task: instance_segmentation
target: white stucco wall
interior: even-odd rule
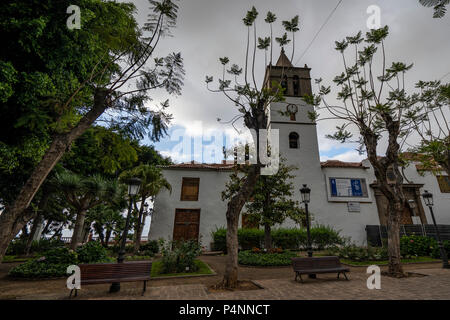
[[[436,219],[436,224],[450,224],[450,193],[441,193],[438,182],[436,176],[429,171],[422,172],[422,174],[417,170],[415,164],[412,164],[405,168],[405,175],[408,180],[412,183],[417,183],[424,184],[423,188],[419,191],[422,193],[427,190],[433,194],[434,204],[433,209]],[[428,224],[432,224],[432,220],[431,216],[430,211],[425,205],[421,197],[422,204],[424,208]],[[442,175],[447,175],[446,173],[442,172]]]
[[[192,170],[166,169],[162,172],[172,187],[172,193],[165,191],[161,192],[155,199],[154,212],[149,232],[149,239],[157,240],[158,238],[172,239],[176,209],[200,209],[200,216],[199,235],[202,245],[210,250],[211,234],[217,227],[226,226],[226,220],[225,216],[226,210],[226,202],[221,200],[221,193],[224,189],[230,172],[228,171]],[[182,177],[191,177],[200,178],[199,187],[199,194],[198,201],[181,201]]]
[[[271,105],[270,121],[270,129],[279,129],[279,146],[282,157],[286,158],[289,165],[293,165],[298,168],[294,173],[294,200],[300,200],[300,189],[303,184],[307,184],[311,190],[311,198],[309,209],[313,216],[312,224],[322,224],[331,226],[335,229],[341,231],[341,235],[348,237],[354,242],[360,244],[367,244],[365,226],[380,224],[374,192],[369,185],[376,180],[369,162],[365,160],[362,167],[351,168],[321,167],[316,127],[307,117],[307,112],[312,110],[310,106],[306,106],[299,98],[287,97],[285,103],[278,103]],[[161,238],[172,239],[174,223],[176,209],[201,209],[200,216],[199,236],[205,249],[210,249],[211,233],[217,227],[226,226],[226,203],[220,199],[231,171],[200,170],[188,169],[164,169],[163,174],[172,186],[172,195],[165,191],[158,195],[155,200],[155,211],[149,233],[149,239],[156,239]],[[343,178],[365,178],[369,197],[346,200],[360,202],[360,212],[349,212],[347,202],[341,202],[328,196],[328,177]],[[410,182],[425,184],[422,190],[428,190],[434,194],[435,204],[434,208],[438,224],[450,224],[450,193],[441,193],[435,176],[428,172],[424,176],[420,176],[414,164],[405,169],[405,173]],[[198,201],[180,201],[181,186],[183,177],[200,177],[199,196]],[[288,103],[297,103],[299,111],[296,116],[296,121],[290,121],[289,117],[281,115],[278,110],[285,111]],[[299,136],[299,149],[289,149],[289,132],[297,132]],[[293,221],[287,220],[282,227],[295,227]],[[432,223],[428,208],[424,207],[427,217],[428,223]]]

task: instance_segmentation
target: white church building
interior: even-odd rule
[[[314,108],[302,101],[301,96],[311,93],[310,69],[306,65],[302,68],[293,66],[282,52],[277,64],[267,69],[266,78],[270,83],[275,80],[282,84],[287,90],[285,101],[270,104],[270,129],[279,129],[279,150],[287,165],[292,165],[298,168],[294,173],[294,198],[300,201],[301,197],[299,189],[306,183],[311,190],[309,209],[312,214],[312,224],[329,225],[354,242],[361,244],[367,244],[366,225],[386,225],[386,217],[387,201],[378,189],[376,179],[369,161],[355,162],[345,162],[334,160],[320,162],[316,124],[310,121],[307,113]],[[162,167],[164,176],[172,186],[172,192],[164,191],[157,195],[154,204],[154,212],[148,236],[151,239],[199,239],[206,250],[211,249],[212,233],[218,227],[226,227],[226,214],[227,202],[221,200],[221,194],[232,171],[232,163],[209,164],[192,162],[166,166]],[[434,210],[438,224],[450,224],[450,178],[444,173],[437,175],[421,170],[420,165],[414,163],[404,168],[405,183],[404,189],[409,201],[401,219],[402,224],[432,224],[432,219],[420,196],[425,189],[434,195]],[[282,227],[298,227],[289,219],[283,223]],[[246,226],[244,218],[240,220],[242,228]]]

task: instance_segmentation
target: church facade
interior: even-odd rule
[[[312,224],[328,225],[341,232],[343,236],[350,237],[353,242],[360,244],[366,244],[366,225],[386,225],[387,219],[386,213],[387,201],[378,189],[373,170],[368,160],[357,162],[345,162],[334,160],[320,162],[316,124],[309,119],[308,112],[313,111],[312,106],[306,104],[301,98],[304,94],[311,94],[311,85],[310,70],[307,66],[301,68],[293,66],[282,52],[276,65],[267,68],[265,84],[276,80],[286,88],[286,100],[270,104],[269,129],[279,129],[279,150],[287,165],[294,165],[297,169],[293,172],[294,198],[300,202],[300,188],[306,183],[311,190],[309,209],[312,215]],[[227,203],[220,198],[231,173],[233,164],[208,164],[191,162],[166,166],[162,167],[164,176],[172,186],[172,192],[163,191],[155,198],[154,211],[149,232],[149,239],[198,239],[206,250],[211,248],[212,237],[211,233],[219,227],[226,227],[226,214]],[[435,200],[434,210],[439,224],[450,224],[450,187],[449,177],[445,174],[437,175],[421,170],[420,165],[413,163],[404,168],[405,181],[404,188],[409,200],[402,217],[402,224],[427,224],[432,223],[428,210],[423,204],[420,194],[425,190],[432,192]],[[297,227],[292,220],[287,219],[281,227]],[[242,215],[241,226],[245,228],[245,215]]]

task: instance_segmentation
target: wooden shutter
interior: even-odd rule
[[[199,178],[183,178],[182,182],[181,201],[198,201],[199,187]]]
[[[450,181],[449,176],[436,176],[439,186],[441,192],[444,193],[450,193]]]

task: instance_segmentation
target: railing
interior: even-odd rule
[[[70,237],[62,237],[59,239],[65,243],[70,243],[72,238]],[[148,236],[142,236],[141,238],[141,242],[147,242],[148,240]],[[99,240],[99,238],[98,236],[94,236],[93,238],[92,236],[92,240],[97,241]],[[127,238],[127,243],[132,243],[133,241],[134,240],[128,239]],[[114,241],[110,240],[109,243],[110,244],[114,243]]]
[[[429,224],[423,225],[420,224],[416,225],[400,225],[400,236],[409,236],[414,235],[431,237],[437,239],[437,234],[435,226]],[[383,246],[383,240],[387,239],[387,227],[383,225],[367,225],[365,229],[367,236],[367,244],[374,246]],[[441,240],[450,240],[450,225],[437,225],[441,238]]]

